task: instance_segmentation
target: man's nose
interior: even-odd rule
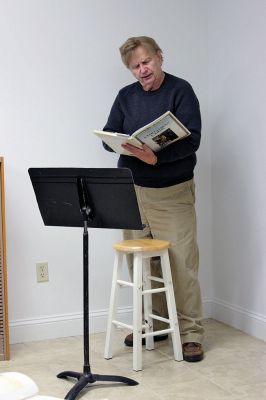
[[[147,69],[148,68],[144,65],[140,65],[140,73],[141,75],[145,74],[145,73]]]

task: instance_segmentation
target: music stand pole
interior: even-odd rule
[[[126,377],[113,375],[105,375],[93,374],[91,371],[89,356],[89,295],[88,291],[89,285],[89,261],[88,253],[89,255],[88,240],[88,221],[93,220],[93,214],[92,209],[89,203],[89,197],[82,178],[79,178],[77,182],[80,206],[80,210],[83,217],[84,226],[83,235],[83,314],[84,358],[83,373],[71,371],[66,371],[62,372],[57,375],[58,378],[67,379],[68,377],[77,379],[78,381],[66,395],[65,399],[70,400],[74,400],[85,387],[97,381],[102,381],[121,382],[133,386],[139,384],[136,381]]]

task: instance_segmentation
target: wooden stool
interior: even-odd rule
[[[108,319],[104,357],[108,359],[112,358],[112,339],[114,332],[114,327],[119,326],[127,328],[133,331],[133,370],[138,371],[142,369],[142,338],[146,338],[146,349],[150,350],[154,349],[154,336],[158,335],[171,333],[175,361],[180,361],[183,359],[179,328],[176,309],[168,251],[170,244],[168,241],[152,239],[137,239],[135,240],[124,240],[114,244],[115,255],[112,284],[110,300],[110,307]],[[120,287],[133,287],[133,325],[129,325],[116,320],[116,314],[118,294]],[[163,318],[152,313],[152,293],[158,293],[165,292],[169,318]],[[130,253],[133,254],[133,283],[121,280],[122,271],[123,257]],[[162,272],[162,278],[151,276],[150,265],[150,259],[153,257],[160,257]],[[153,319],[168,323],[170,328],[158,331],[153,331]],[[160,282],[163,286],[155,289],[151,289],[151,281]],[[144,325],[142,322],[142,295],[144,302]]]

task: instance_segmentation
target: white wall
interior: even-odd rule
[[[0,1],[0,152],[5,159],[7,246],[10,333],[12,342],[16,342],[82,333],[82,230],[77,228],[66,228],[44,227],[41,219],[27,172],[29,167],[115,167],[116,156],[105,152],[91,131],[104,125],[111,105],[118,90],[134,80],[120,62],[118,48],[128,36],[145,34],[155,37],[164,50],[165,70],[190,81],[200,100],[203,117],[203,137],[197,172],[199,242],[201,250],[201,282],[207,315],[212,297],[211,191],[210,160],[211,155],[207,113],[208,104],[207,21],[206,2],[194,0],[165,1],[153,0],[144,1],[115,0],[111,1],[59,0]],[[112,243],[120,237],[120,231],[90,230],[90,287],[91,331],[104,330],[109,298],[113,257]],[[50,277],[49,283],[36,284],[35,263],[48,260]],[[131,309],[131,297],[126,293],[122,296],[121,311],[127,318]]]
[[[209,4],[209,59],[210,83],[208,117],[210,128],[212,156],[213,243],[214,303],[213,316],[223,321],[266,340],[266,248],[265,244],[266,228],[266,185],[266,170],[265,153],[266,143],[265,120],[266,98],[266,55],[265,48],[266,26],[266,4],[264,0],[245,1],[241,0],[225,1],[211,0]]]
[[[98,141],[90,132],[104,124],[113,100],[119,88],[133,80],[120,61],[118,47],[129,36],[143,34],[154,36],[164,50],[165,70],[190,80],[200,100],[203,118],[203,135],[196,174],[197,184],[197,207],[201,256],[200,275],[206,316],[211,316],[265,339],[266,329],[265,222],[265,168],[264,145],[265,75],[266,63],[264,46],[266,11],[265,0],[200,1],[166,0],[164,8],[159,0],[145,2],[118,0],[97,2],[66,0],[12,0],[8,2],[0,1],[0,152],[5,158],[7,245],[10,333],[13,342],[82,333],[82,246],[80,229],[44,227],[37,206],[27,172],[28,167],[115,167],[117,157],[104,152]],[[120,231],[90,230],[90,291],[91,331],[104,330],[107,311],[111,278],[112,243],[120,237]],[[36,284],[35,264],[40,261],[49,261],[50,282],[43,284]],[[121,300],[121,312],[127,319],[131,310],[131,299],[129,294],[124,293]]]

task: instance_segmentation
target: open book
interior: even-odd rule
[[[190,134],[189,130],[169,111],[166,112],[158,118],[134,132],[131,136],[121,133],[94,130],[94,133],[113,150],[117,153],[122,154],[129,155],[132,154],[122,148],[121,144],[128,143],[141,148],[144,143],[150,147],[155,152],[160,150],[176,141],[186,137]]]
[[[0,400],[27,400],[25,399],[34,400],[61,400],[56,397],[44,396],[38,395],[38,388],[32,379],[25,375],[21,373],[13,372],[6,372],[4,373],[0,373]]]

